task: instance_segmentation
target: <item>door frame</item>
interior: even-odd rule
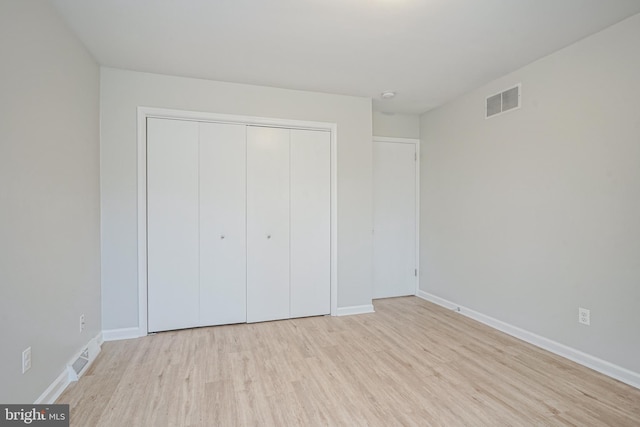
[[[373,136],[373,142],[395,143],[402,144],[411,144],[415,146],[416,154],[415,185],[415,199],[416,203],[415,222],[415,253],[416,261],[415,290],[414,295],[418,295],[420,280],[420,174],[420,162],[421,158],[420,151],[420,139],[406,138],[385,137]]]
[[[137,109],[137,212],[138,298],[139,336],[146,336],[148,332],[147,261],[147,139],[146,124],[147,118],[157,118],[222,123],[240,124],[252,126],[259,126],[278,127],[292,129],[317,130],[328,131],[331,137],[330,156],[330,191],[331,195],[330,204],[330,222],[331,226],[330,235],[331,242],[330,249],[330,297],[331,305],[330,312],[332,316],[336,316],[338,310],[337,299],[338,289],[337,262],[338,258],[337,243],[338,210],[337,205],[337,124],[335,123],[236,115],[189,111],[140,106]]]

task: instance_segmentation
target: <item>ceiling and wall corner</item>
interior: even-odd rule
[[[385,113],[374,110],[372,114],[373,130],[373,135],[383,137],[410,138],[417,139],[419,138],[420,116],[416,114]]]
[[[638,0],[456,0],[405,0],[401,1],[363,0],[260,1],[256,0],[213,1],[207,0],[171,1],[144,0],[50,0],[103,66],[170,75],[371,98],[376,111],[410,114],[420,114],[477,87],[581,39],[640,11]],[[380,94],[388,90],[396,92],[394,99],[381,101]]]

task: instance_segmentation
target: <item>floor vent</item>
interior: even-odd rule
[[[486,102],[485,117],[488,118],[496,116],[508,111],[519,109],[521,105],[521,83],[514,86],[499,93],[490,96],[486,98]]]
[[[78,377],[80,373],[88,363],[89,361],[89,353],[88,349],[85,349],[76,360],[72,365],[72,367],[76,374]]]

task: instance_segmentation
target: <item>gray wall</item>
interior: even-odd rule
[[[420,115],[402,114],[396,114],[384,113],[377,111],[372,112],[373,130],[373,135],[383,137],[409,138],[418,139],[420,135]]]
[[[137,248],[137,181],[136,168],[137,132],[137,106],[143,106],[218,113],[338,123],[338,307],[371,304],[372,244],[372,124],[370,99],[219,82],[102,68],[101,75],[101,165],[103,325],[105,330],[138,327]]]
[[[93,59],[60,20],[46,1],[13,1],[0,2],[0,192],[0,368],[0,403],[33,403],[65,368],[67,362],[85,345],[100,332],[99,175],[99,69]],[[23,375],[21,371],[21,353],[27,346],[32,346],[32,369]],[[82,312],[86,317],[86,330],[79,333],[79,317]]]
[[[640,374],[640,115],[640,14],[514,72],[421,117],[422,158],[421,281],[420,289],[633,371]],[[485,97],[521,81],[523,108],[485,121],[483,108]],[[577,324],[578,306],[591,309],[591,327]]]

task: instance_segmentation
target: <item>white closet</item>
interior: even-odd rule
[[[149,332],[211,325],[261,321],[326,314],[330,313],[330,132],[152,118],[147,120],[147,236],[148,328]]]

